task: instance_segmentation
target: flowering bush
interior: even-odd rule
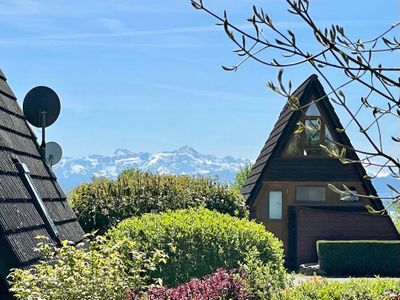
[[[201,279],[193,279],[186,283],[175,288],[157,287],[150,288],[143,296],[149,300],[209,300],[232,299],[240,300],[243,299],[249,299],[240,277],[232,271],[227,271],[219,268],[214,274],[206,276]],[[129,292],[125,300],[134,300],[141,297],[140,293],[136,292]]]

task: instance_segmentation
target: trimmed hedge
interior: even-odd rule
[[[81,185],[71,192],[68,198],[70,203],[76,214],[81,225],[86,232],[98,230],[102,233],[122,220],[134,216],[139,216],[146,213],[197,207],[201,206],[234,216],[246,217],[248,213],[243,196],[237,191],[224,184],[219,183],[216,179],[204,177],[178,176],[154,174],[133,169],[129,169],[122,172],[116,180],[102,178],[96,179],[91,183]]]
[[[342,300],[359,300],[363,299],[374,300],[387,300],[391,299],[396,300],[400,299],[400,281],[391,279],[354,279],[347,282],[329,281],[325,280],[317,281],[312,280],[298,286],[281,291],[279,295],[271,299],[278,300]]]
[[[259,261],[270,264],[269,269],[276,274],[277,284],[284,281],[285,271],[283,264],[283,254],[282,243],[271,233],[266,231],[263,225],[245,219],[241,219],[202,208],[163,212],[158,214],[154,213],[146,214],[140,217],[136,217],[125,220],[107,233],[113,239],[118,240],[126,237],[137,242],[139,251],[148,252],[158,248],[168,256],[166,264],[160,264],[151,277],[160,278],[169,286],[175,286],[187,282],[193,278],[199,278],[212,273],[219,268],[232,269],[236,268],[246,259],[248,254],[256,249]]]
[[[317,242],[317,249],[319,260],[320,268],[328,274],[333,275],[352,275],[361,276],[370,275],[393,276],[400,275],[400,241],[380,241],[370,240],[348,241],[326,241],[322,240]]]

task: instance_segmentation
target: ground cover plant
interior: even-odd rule
[[[92,240],[75,246],[65,241],[61,247],[56,247],[46,241],[38,243],[38,249],[42,255],[42,260],[27,269],[13,269],[8,277],[11,287],[11,291],[17,299],[64,300],[73,300],[80,299],[85,300],[124,299],[127,290],[144,288],[151,280],[148,276],[150,270],[165,258],[162,253],[156,250],[147,256],[136,250],[135,243],[126,239],[115,241],[110,245],[105,237],[98,236]],[[123,256],[120,251],[122,246],[126,252]],[[129,260],[125,259],[127,255],[131,256]]]
[[[374,280],[362,279],[354,279],[347,282],[343,282],[322,280],[311,280],[301,285],[284,290],[278,295],[276,299],[283,300],[316,300],[358,300],[362,299],[375,300],[387,300],[391,299],[395,300],[400,299],[400,281],[392,279],[379,279]]]
[[[122,172],[116,180],[106,179],[96,179],[91,183],[81,185],[69,194],[69,201],[74,210],[83,229],[88,232],[95,230],[105,231],[124,219],[133,216],[139,216],[144,213],[179,209],[203,206],[210,209],[240,217],[244,217],[248,215],[247,209],[243,198],[239,191],[231,188],[226,184],[220,184],[217,179],[202,177],[179,176],[154,174],[131,169]]]
[[[236,268],[247,259],[251,253],[256,253],[255,258],[262,265],[267,267],[274,276],[274,282],[275,286],[283,285],[286,273],[283,264],[283,254],[282,243],[269,232],[265,230],[264,226],[248,220],[234,217],[227,214],[223,214],[203,208],[163,212],[158,214],[151,213],[125,220],[108,233],[112,241],[126,238],[138,242],[138,249],[143,252],[147,252],[153,249],[161,249],[168,257],[167,262],[161,265],[153,272],[152,277],[161,278],[165,285],[173,287],[187,282],[193,278],[199,278],[212,273],[219,268],[232,269]]]

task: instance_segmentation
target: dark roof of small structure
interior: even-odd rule
[[[36,208],[32,197],[14,163],[12,159],[17,159],[28,167],[35,186],[60,234],[60,239],[76,242],[81,240],[84,233],[77,220],[76,216],[66,201],[66,196],[57,182],[56,177],[44,160],[39,152],[39,146],[35,135],[28,124],[14,94],[7,83],[4,74],[0,69],[0,276],[4,279],[10,267],[24,267],[36,261],[40,255],[34,249],[39,240],[34,237],[45,236],[52,240],[50,230]]]
[[[297,125],[296,124],[302,116],[301,110],[293,111],[287,102],[286,103],[264,146],[254,164],[248,178],[241,191],[245,198],[247,204],[251,206],[255,199],[257,194],[261,187],[263,175],[268,171],[268,166],[270,161],[281,153],[283,146],[287,144]],[[330,125],[330,128],[344,128],[341,123],[320,82],[317,75],[313,74],[308,78],[296,89],[292,95],[296,97],[300,101],[300,106],[304,106],[310,103],[314,94],[320,100],[316,104],[325,117],[325,121]],[[353,164],[357,171],[366,191],[371,195],[378,196],[370,180],[364,178],[366,172],[363,166],[359,163]],[[339,134],[335,130],[332,134],[335,140],[342,144],[352,147],[350,140],[345,132]],[[379,199],[370,203],[375,209],[383,209],[382,203]],[[351,158],[356,160],[360,159],[354,151],[347,151],[347,155]]]

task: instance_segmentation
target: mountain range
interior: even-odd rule
[[[124,149],[117,149],[113,154],[108,156],[95,154],[80,158],[75,158],[65,157],[53,168],[56,174],[59,182],[65,191],[69,191],[76,186],[85,182],[90,182],[93,177],[99,177],[116,178],[120,172],[128,168],[134,168],[142,170],[148,170],[155,173],[168,173],[178,175],[186,174],[190,175],[215,176],[224,182],[232,182],[237,172],[244,166],[252,162],[247,159],[234,158],[230,156],[219,158],[214,155],[206,155],[199,152],[189,146],[185,146],[176,150],[153,153],[143,152],[134,152]],[[373,180],[373,184],[377,190],[379,195],[383,197],[391,196],[387,184],[391,185],[400,190],[400,180],[394,178],[389,176],[380,176]]]
[[[224,182],[231,182],[240,168],[250,163],[250,160],[235,158],[228,156],[221,158],[211,155],[205,155],[188,146],[184,146],[176,150],[153,153],[143,152],[134,152],[124,149],[117,149],[112,155],[108,156],[95,154],[80,158],[65,157],[56,165],[53,168],[60,184],[65,191],[69,191],[76,186],[85,182],[90,182],[93,177],[99,177],[116,178],[120,172],[128,168],[134,168],[146,171],[148,170],[155,173],[181,175],[185,174],[192,175],[213,176]]]

